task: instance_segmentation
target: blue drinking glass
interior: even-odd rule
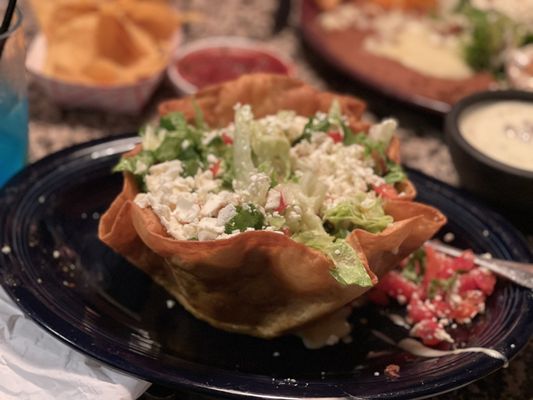
[[[0,35],[0,44],[4,46],[0,58],[0,188],[13,175],[24,166],[27,160],[28,138],[28,110],[27,87],[25,72],[25,52],[24,33],[22,27],[22,14],[17,7],[9,29],[5,34]],[[0,0],[0,15],[3,16],[7,5],[7,0]]]

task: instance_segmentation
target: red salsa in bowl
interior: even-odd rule
[[[271,50],[267,49],[252,41],[238,38],[214,38],[197,41],[183,48],[177,53],[174,63],[169,66],[168,73],[171,80],[180,92],[190,94],[202,88],[238,78],[242,75],[252,73],[268,73],[286,75],[293,75],[293,66]]]

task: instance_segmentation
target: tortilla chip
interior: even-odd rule
[[[115,85],[133,83],[149,77],[161,71],[166,66],[171,55],[172,39],[181,22],[179,13],[165,0],[156,1],[136,0],[34,0],[32,4],[42,29],[47,39],[47,50],[44,70],[45,74],[75,83]]]
[[[265,338],[272,338],[289,332],[336,310],[362,295],[369,289],[355,285],[341,286],[331,275],[332,262],[322,253],[292,240],[286,236],[266,231],[247,232],[225,239],[210,241],[182,241],[170,237],[152,210],[139,208],[133,201],[138,192],[133,177],[126,174],[122,191],[100,220],[99,235],[100,239],[149,275],[172,294],[192,314],[218,328]],[[194,98],[204,113],[205,119],[213,126],[227,126],[236,102],[251,104],[257,116],[263,116],[284,109],[292,109],[301,114],[310,115],[319,110],[326,111],[334,98],[339,98],[352,126],[367,127],[360,119],[365,104],[354,98],[320,92],[301,82],[287,77],[258,75],[247,77],[199,92]],[[385,211],[394,217],[394,222],[378,235],[355,229],[347,239],[358,254],[374,283],[400,260],[424,243],[445,223],[445,217],[434,208],[410,201],[390,200],[385,203]],[[189,118],[193,118],[192,97],[163,104],[159,110],[163,113],[173,110],[183,111]],[[139,146],[132,154],[140,150]]]
[[[181,20],[179,13],[169,13],[169,8],[167,2],[163,1],[159,2],[145,1],[136,1],[126,0],[123,5],[123,9],[131,21],[149,35],[155,40],[161,40],[166,41],[172,36],[176,29],[180,24]]]

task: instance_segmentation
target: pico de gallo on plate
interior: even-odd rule
[[[475,316],[485,311],[485,299],[492,294],[496,281],[494,274],[487,270],[474,264],[474,253],[470,250],[466,250],[458,257],[451,257],[438,252],[430,245],[426,244],[401,263],[399,269],[391,271],[382,278],[376,287],[369,292],[369,300],[379,305],[385,306],[390,304],[391,299],[402,305],[406,305],[406,321],[411,327],[410,332],[411,336],[420,338],[425,345],[433,346],[443,342],[454,343],[453,339],[445,329],[450,326],[470,323]]]

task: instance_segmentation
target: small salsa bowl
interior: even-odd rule
[[[501,105],[506,107],[519,102],[533,110],[533,92],[515,90],[481,92],[467,97],[458,102],[446,116],[445,125],[446,136],[452,158],[460,179],[461,184],[470,191],[484,198],[496,206],[512,211],[526,210],[530,214],[533,203],[533,154],[528,148],[525,159],[523,149],[520,150],[524,167],[517,166],[519,158],[508,153],[506,157],[497,159],[487,153],[486,149],[480,150],[479,145],[475,146],[465,138],[465,130],[473,128],[472,119],[469,125],[465,126],[467,113],[482,112],[488,106]],[[478,126],[486,125],[478,132],[482,135],[488,135],[494,127],[493,135],[505,135],[505,140],[501,137],[496,138],[504,143],[497,150],[507,154],[506,149],[513,146],[507,146],[506,140],[522,140],[520,146],[530,146],[533,150],[533,111],[520,117],[508,108],[506,113],[502,107],[498,110],[492,107],[489,119],[479,120],[484,114],[478,114]]]
[[[244,74],[264,72],[291,76],[295,76],[295,68],[293,63],[264,44],[240,37],[212,37],[214,38],[201,39],[182,46],[174,53],[173,62],[167,67],[167,75],[179,94],[190,95],[203,88],[212,85],[235,79]]]

